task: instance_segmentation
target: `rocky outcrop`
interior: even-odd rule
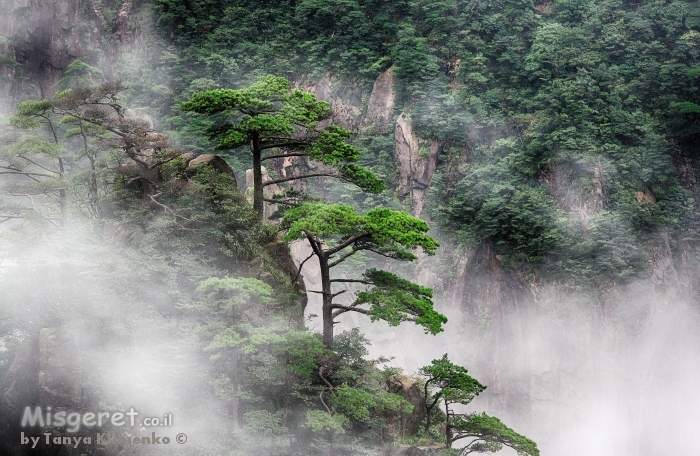
[[[289,248],[295,267],[295,274],[299,274],[301,283],[304,285],[304,290],[321,290],[321,272],[319,263],[317,258],[312,255],[313,251],[308,241],[304,239],[295,241],[289,244]],[[320,316],[322,313],[322,298],[320,294],[316,293],[307,293],[307,297],[304,303],[304,313],[303,318],[308,328],[317,328],[321,327],[322,323]],[[315,314],[314,318],[309,317]]]
[[[675,266],[670,244],[668,234],[664,232],[659,232],[650,241],[647,249],[649,260],[650,279],[653,284],[661,290],[668,291],[675,295],[679,292],[678,273]]]
[[[368,127],[372,126],[376,128],[379,133],[386,133],[388,132],[396,102],[396,94],[394,88],[394,83],[393,66],[379,76],[375,82],[367,104],[367,108],[362,119],[362,127]]]
[[[425,399],[418,383],[414,378],[404,375],[396,375],[388,378],[387,385],[389,392],[396,394],[400,396],[414,407],[410,414],[399,413],[397,416],[390,419],[387,427],[390,433],[394,438],[406,436],[415,435],[420,429],[421,422],[426,418]]]
[[[253,189],[254,185],[253,180],[253,170],[249,168],[246,172],[246,190],[245,192],[250,201],[252,202]],[[264,198],[270,199],[275,194],[282,193],[283,189],[277,184],[273,184],[264,187],[263,194]],[[263,209],[263,217],[267,219],[277,210],[278,205],[273,203],[264,202]],[[261,166],[263,184],[272,180],[265,166]]]
[[[480,245],[459,254],[463,260],[459,266],[460,275],[455,278],[453,286],[461,291],[453,296],[459,308],[451,322],[451,339],[463,344],[460,348],[465,360],[452,360],[468,367],[471,373],[488,387],[479,400],[487,403],[490,410],[527,410],[530,406],[531,397],[527,382],[515,373],[528,371],[532,354],[523,349],[522,342],[527,339],[529,329],[525,326],[534,312],[534,302],[531,292],[513,270],[504,267],[500,257],[487,245]],[[478,343],[470,342],[476,339]]]
[[[311,84],[306,78],[295,82],[295,86],[309,92],[313,93],[320,100],[328,102],[331,108],[331,117],[320,124],[318,128],[322,128],[332,123],[352,130],[358,127],[362,112],[358,106],[358,100],[354,100],[347,90],[347,87],[341,85],[341,81],[333,77],[330,73],[326,73],[317,81]]]
[[[387,133],[390,128],[396,101],[396,94],[394,88],[393,66],[380,75],[375,82],[364,113],[360,108],[360,99],[357,93],[351,93],[328,73],[315,83],[310,84],[303,80],[295,82],[295,86],[312,93],[320,100],[328,102],[331,106],[331,118],[320,123],[319,128],[323,128],[332,123],[353,130],[372,128],[381,133]],[[271,166],[281,177],[299,176],[312,170],[323,168],[323,164],[311,162],[307,157],[290,157],[272,160]],[[303,180],[290,181],[290,189],[304,191],[307,183]]]
[[[292,156],[270,160],[272,163],[272,167],[277,173],[280,178],[300,177],[311,172],[321,172],[326,169],[331,169],[319,162],[315,162],[306,157]],[[288,185],[289,189],[302,192],[306,191],[308,185],[308,181],[304,179],[290,180],[284,185]],[[281,187],[276,186],[281,192]]]
[[[216,172],[229,175],[235,180],[235,175],[231,167],[224,159],[217,155],[207,154],[202,154],[188,161],[188,168],[193,168],[203,166],[208,166],[215,170]],[[186,159],[190,157],[183,157],[188,154],[183,154],[182,158]]]
[[[293,280],[293,284],[299,292],[301,300],[301,304],[302,310],[306,307],[308,298],[303,278],[298,270],[298,266],[295,262],[289,247],[285,241],[280,240],[275,241],[263,246],[263,250],[267,255],[270,260],[274,261],[275,266]]]
[[[394,158],[399,168],[399,185],[397,192],[400,197],[410,197],[411,203],[411,211],[414,216],[426,217],[424,213],[425,193],[429,187],[436,168],[439,155],[442,150],[443,144],[436,141],[423,140],[417,136],[413,130],[409,116],[405,111],[397,119],[395,130],[395,147]]]

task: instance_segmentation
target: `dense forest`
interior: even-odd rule
[[[700,443],[693,426],[700,414],[693,384],[700,374],[698,253],[700,246],[700,3],[696,0],[298,0],[252,2],[240,0],[0,0],[0,171],[0,450],[3,454],[416,455],[516,454],[521,455],[692,455]],[[143,417],[175,417],[169,426],[65,425],[69,414],[121,413],[133,408]],[[44,411],[39,425],[21,423],[27,407]],[[154,431],[171,443],[158,445],[132,443]],[[48,423],[47,406],[64,417],[63,425]],[[113,432],[118,440],[101,444],[96,434]]]

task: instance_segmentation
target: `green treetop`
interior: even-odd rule
[[[469,375],[467,369],[451,362],[445,354],[441,359],[432,361],[431,365],[422,367],[418,373],[425,378],[424,389],[426,412],[427,417],[425,429],[426,434],[431,426],[431,416],[435,406],[443,399],[447,407],[451,403],[459,403],[466,404],[487,388]]]
[[[330,105],[326,102],[317,100],[314,94],[298,89],[291,89],[290,81],[279,77],[265,77],[249,87],[242,89],[220,89],[204,91],[196,94],[181,106],[183,110],[217,117],[218,123],[208,131],[218,143],[217,149],[234,149],[248,144],[253,160],[254,193],[253,204],[261,219],[263,208],[263,187],[307,177],[330,176],[354,183],[366,191],[376,193],[384,190],[384,183],[370,171],[355,164],[361,155],[359,149],[345,142],[351,131],[332,124],[320,129],[320,122],[331,117]],[[327,167],[320,172],[268,181],[263,183],[261,165],[264,160],[301,156],[322,162]],[[275,151],[264,156],[265,151]]]
[[[455,415],[449,420],[452,431],[451,443],[460,439],[471,438],[472,440],[464,447],[463,456],[473,453],[489,453],[500,451],[505,445],[516,451],[519,456],[539,456],[539,450],[535,442],[509,428],[498,418],[482,413],[472,413]]]
[[[433,309],[432,290],[407,281],[389,272],[369,269],[358,279],[331,279],[331,269],[361,251],[370,251],[392,259],[410,261],[417,257],[411,252],[419,247],[431,256],[439,245],[433,238],[427,235],[428,225],[422,220],[403,212],[382,208],[378,208],[360,215],[351,206],[320,203],[306,203],[285,211],[281,227],[288,230],[285,239],[289,241],[300,239],[307,239],[313,251],[299,266],[300,271],[305,262],[314,256],[318,258],[321,270],[322,290],[312,290],[323,295],[323,341],[328,348],[332,347],[334,318],[346,312],[355,312],[367,315],[374,321],[383,320],[394,326],[404,321],[412,321],[434,335],[442,330],[442,325],[447,321],[446,317]],[[368,285],[368,290],[357,292],[353,303],[344,305],[333,302],[334,298],[346,291],[332,292],[332,283],[357,283]]]
[[[497,418],[484,414],[468,413],[455,413],[453,408],[454,404],[467,405],[482,392],[487,388],[469,374],[467,369],[451,362],[446,353],[441,359],[433,360],[430,365],[422,367],[419,371],[419,375],[425,379],[424,392],[427,416],[425,431],[429,431],[432,416],[435,407],[441,400],[444,405],[446,418],[445,435],[446,446],[450,448],[455,441],[467,438],[473,439],[464,447],[462,455],[473,453],[488,453],[500,451],[504,445],[514,449],[521,456],[539,456],[539,451],[535,442],[509,428]]]

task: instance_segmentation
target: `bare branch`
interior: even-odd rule
[[[356,279],[332,279],[334,280],[330,280],[330,282],[341,282],[356,283],[360,283],[368,285],[373,285],[374,283],[369,281]]]
[[[352,244],[361,239],[369,236],[367,233],[365,233],[354,235],[344,241],[337,246],[326,251],[325,254],[327,258],[336,253],[342,250]]]
[[[130,185],[130,184],[139,180],[143,180],[148,182],[150,184],[155,188],[157,188],[157,184],[155,182],[148,178],[143,176],[138,176],[128,180],[124,185]],[[158,193],[159,197],[162,193]]]
[[[17,155],[21,158],[36,166],[37,166],[44,170],[55,174],[60,176],[61,172],[59,171],[50,169],[28,158],[23,155]]]
[[[357,249],[353,248],[350,252],[344,255],[340,258],[333,262],[329,264],[329,268],[331,268],[341,263],[362,249]]]
[[[288,143],[266,144],[261,145],[261,150],[276,148],[293,147],[307,146],[310,143],[300,142],[290,142]],[[295,152],[293,153],[283,154],[264,157],[260,160],[266,160],[276,158],[281,158],[291,156],[306,156],[309,154],[306,152]]]
[[[323,373],[325,369],[325,366],[320,366],[318,372],[319,377],[320,377],[329,388],[331,392],[334,392],[335,388],[324,376]]]
[[[299,279],[304,264],[316,254],[313,251],[308,257],[301,262],[298,268],[297,274],[296,275],[292,281],[292,284],[297,283],[295,282]]]
[[[332,416],[332,413],[330,409],[323,399],[323,392],[322,390],[319,394],[320,399],[322,403],[326,410],[327,410],[328,414]]]
[[[0,223],[1,223],[14,219],[23,219],[24,217],[25,216],[17,215],[0,215]]]
[[[155,199],[162,195],[162,191],[154,195],[148,195],[149,199],[154,203],[159,206],[163,208],[165,213],[169,213],[173,215],[173,219],[174,223],[184,229],[188,229],[177,222],[177,218],[190,222],[194,221],[178,214],[174,211],[168,206]]]
[[[332,173],[313,173],[305,175],[286,178],[269,181],[263,183],[263,187],[275,184],[282,183],[295,180],[304,179],[314,177],[340,177],[336,174]]]
[[[33,196],[29,194],[11,194],[11,196],[23,196],[29,198],[32,208],[35,212],[39,213],[39,212],[36,208],[34,201]]]
[[[275,199],[263,198],[263,201],[274,204],[283,204],[295,207],[297,207],[301,205],[298,203],[294,203],[284,200],[278,199],[280,200]]]
[[[36,182],[40,182],[41,181],[34,176],[40,177],[49,178],[56,178],[53,176],[39,173],[35,173],[19,171],[14,170],[12,168],[0,166],[0,168],[5,169],[11,170],[13,171],[1,171],[0,174],[19,175],[26,177]]]
[[[332,314],[333,318],[334,318],[344,313],[351,311],[361,313],[366,315],[370,313],[368,310],[357,307],[349,306],[345,306],[337,304],[334,304],[332,308],[337,309]]]
[[[320,258],[322,257],[324,253],[323,252],[319,242],[314,239],[311,235],[305,233],[308,240],[315,254]]]
[[[179,157],[180,156],[176,154],[171,157],[165,160],[160,161],[156,162],[149,166],[149,169],[153,169],[159,166],[161,166]]]

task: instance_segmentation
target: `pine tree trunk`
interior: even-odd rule
[[[328,349],[332,349],[334,336],[333,331],[334,327],[332,311],[333,313],[332,302],[333,298],[332,293],[332,289],[330,279],[330,269],[328,265],[328,259],[322,255],[319,259],[322,283],[323,301],[322,315],[323,319],[323,343]]]
[[[445,398],[445,411],[446,421],[445,426],[446,442],[446,446],[447,448],[451,448],[453,443],[452,438],[452,429],[449,423],[450,423],[450,419],[451,413],[450,415],[449,404],[448,406],[447,401]]]
[[[262,220],[264,215],[263,186],[261,163],[261,153],[259,140],[259,136],[255,135],[252,142],[253,170],[253,206],[257,213],[258,219]]]

